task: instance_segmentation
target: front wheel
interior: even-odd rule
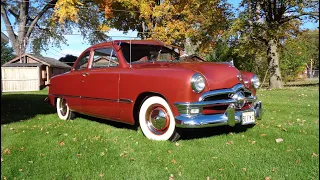
[[[142,105],[140,109],[139,116],[139,120],[140,126],[142,131],[146,137],[152,140],[169,140],[174,141],[178,140],[180,136],[179,135],[176,131],[175,124],[175,120],[172,112],[167,102],[163,98],[156,96],[152,96],[145,100]]]
[[[60,119],[65,120],[70,120],[75,118],[75,113],[70,110],[68,105],[65,99],[63,98],[57,98],[56,106],[57,110],[57,113]]]

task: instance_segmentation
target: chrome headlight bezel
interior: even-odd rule
[[[251,79],[251,83],[253,88],[256,89],[258,89],[260,86],[260,81],[257,75],[253,75]]]
[[[191,81],[191,86],[192,90],[196,93],[200,93],[204,90],[206,85],[205,84],[205,79],[201,74],[197,73],[195,74],[191,77],[190,83]]]

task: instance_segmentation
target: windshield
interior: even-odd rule
[[[163,46],[155,45],[135,44],[131,44],[131,61],[132,63],[145,62],[155,62],[164,61],[168,62],[179,61],[179,54],[173,50]],[[130,44],[126,43],[121,43],[121,49],[123,54],[125,58],[128,63],[130,62]]]

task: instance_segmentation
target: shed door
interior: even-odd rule
[[[36,91],[40,90],[40,68],[38,67],[3,67],[2,66],[1,71],[2,90],[3,92],[24,91]]]

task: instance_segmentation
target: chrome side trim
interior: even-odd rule
[[[246,92],[253,93],[250,90],[246,89],[244,85],[242,84],[238,84],[233,87],[229,89],[223,89],[211,91],[204,93],[200,96],[199,101],[203,101],[206,98],[212,96],[223,94],[234,93],[241,89],[242,89]]]
[[[115,102],[119,102],[119,100],[104,98],[98,98],[88,97],[82,96],[79,98],[84,99],[93,100],[98,101],[102,101]]]
[[[64,97],[75,98],[86,99],[100,101],[116,102],[121,103],[133,103],[133,100],[129,99],[121,98],[117,100],[115,99],[101,98],[97,98],[82,96],[75,96],[69,95],[53,94],[48,94],[50,95],[58,97]]]
[[[133,103],[133,100],[129,99],[126,99],[122,98],[117,101],[120,103],[130,103],[128,104]]]
[[[60,94],[48,94],[51,96],[59,97],[63,97],[76,98],[82,98],[79,96],[66,95]]]

